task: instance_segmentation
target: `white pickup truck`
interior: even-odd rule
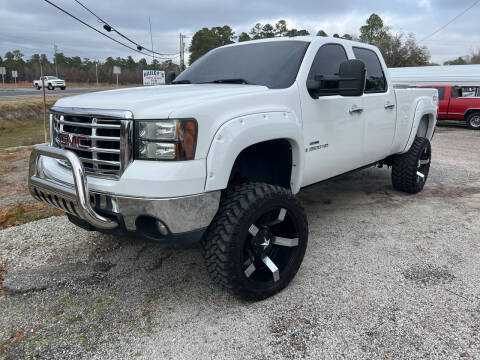
[[[301,264],[307,247],[308,227],[305,212],[295,196],[302,188],[366,166],[386,165],[392,168],[392,182],[395,189],[409,193],[421,191],[428,177],[431,154],[430,144],[436,124],[438,93],[432,89],[395,89],[378,48],[361,43],[326,37],[293,37],[244,42],[218,48],[201,57],[169,85],[107,91],[59,99],[51,109],[51,144],[35,146],[30,159],[29,190],[35,198],[66,211],[71,222],[86,229],[122,235],[136,235],[159,241],[201,241],[207,268],[213,279],[240,297],[256,300],[268,297],[283,289],[295,275]]]
[[[55,90],[55,88],[60,88],[61,90],[65,90],[66,88],[66,84],[65,80],[59,79],[58,77],[52,76],[44,76],[44,83],[46,87],[50,90]],[[42,87],[42,79],[38,80],[34,80],[33,85],[39,91]]]

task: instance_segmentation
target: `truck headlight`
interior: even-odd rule
[[[168,120],[139,120],[135,121],[135,158],[141,160],[194,160],[197,136],[197,122],[193,119],[170,119]]]

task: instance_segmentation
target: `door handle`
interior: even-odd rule
[[[357,106],[358,105],[354,105],[350,108],[349,113],[351,114],[355,113],[359,113],[363,112],[364,109]]]
[[[395,104],[389,103],[389,101],[386,105],[385,103],[385,107],[384,105],[385,109],[389,110],[387,109],[391,109],[395,108]]]

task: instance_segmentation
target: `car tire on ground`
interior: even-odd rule
[[[470,114],[469,114],[466,119],[468,128],[474,130],[480,130],[480,112],[474,112]]]
[[[308,225],[304,210],[298,199],[288,189],[264,183],[245,183],[228,188],[223,194],[219,209],[201,242],[207,269],[213,280],[240,297],[249,300],[260,300],[276,294],[288,285],[297,272],[302,262],[308,242]]]
[[[48,88],[47,86],[48,90],[54,90],[55,88],[50,84],[48,84]]]
[[[38,91],[39,90],[42,88],[38,85],[35,85],[35,87]]]
[[[66,86],[61,86],[60,89],[62,90],[66,90]]]
[[[423,188],[428,177],[431,159],[431,146],[429,140],[425,138],[416,137],[409,151],[403,154],[395,155],[393,159],[392,170],[391,174],[393,187],[397,190],[408,193],[414,194],[420,192]]]

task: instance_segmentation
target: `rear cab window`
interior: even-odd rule
[[[445,88],[443,87],[435,87],[436,90],[437,88],[439,95],[439,100],[444,100],[445,96]]]
[[[369,49],[357,47],[353,47],[353,51],[356,58],[357,59],[361,60],[365,63],[367,72],[366,77],[366,82],[365,93],[379,93],[386,92],[388,89],[387,81],[384,72],[377,54],[373,51]]]
[[[444,100],[445,96],[445,88],[443,87],[437,87],[431,86],[433,87],[425,87],[428,88],[437,89],[439,96],[439,100]]]

